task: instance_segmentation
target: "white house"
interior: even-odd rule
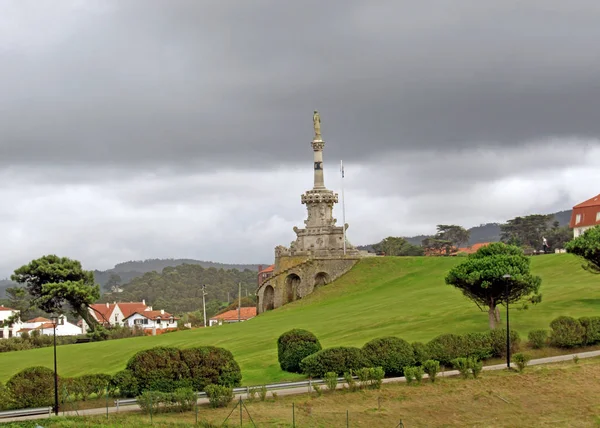
[[[125,326],[124,319],[136,312],[148,311],[152,311],[152,307],[145,304],[145,299],[140,302],[128,302],[100,303],[90,305],[89,311],[93,318],[101,324],[105,326]],[[87,323],[83,322],[83,327],[87,332]]]
[[[145,310],[143,311],[137,311],[124,319],[124,323],[131,328],[136,327],[146,330],[159,330],[163,331],[177,328],[177,322],[178,318],[162,310],[158,311],[150,310]]]
[[[574,238],[576,238],[582,234],[587,230],[593,227],[600,225],[600,194],[596,196],[578,204],[573,207],[569,228],[573,228]]]
[[[18,331],[19,335],[24,332],[28,332],[30,333],[35,330],[39,331],[43,335],[54,335],[54,324],[52,320],[42,317],[38,317],[21,324],[21,329]],[[84,333],[82,328],[67,321],[66,315],[60,315],[57,322],[56,329],[56,336],[73,336],[80,335]]]
[[[11,318],[19,315],[19,311],[8,307],[0,306],[0,339],[13,337],[18,336],[18,332],[21,328],[22,324],[18,317],[14,322],[10,323],[6,322]]]

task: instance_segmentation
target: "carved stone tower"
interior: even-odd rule
[[[319,112],[315,111],[313,117],[315,135],[311,143],[314,161],[314,187],[301,195],[301,203],[307,206],[307,218],[304,222],[305,228],[294,227],[297,238],[288,248],[280,245],[275,248],[275,262],[273,268],[273,275],[259,286],[257,293],[258,298],[257,309],[259,313],[273,309],[302,298],[310,294],[317,288],[328,284],[349,271],[364,254],[346,242],[344,255],[344,230],[348,225],[336,226],[336,220],[333,216],[333,205],[338,202],[338,195],[324,186],[323,153],[325,145],[321,133]]]

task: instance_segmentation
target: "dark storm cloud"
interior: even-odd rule
[[[0,40],[0,165],[29,164],[118,166],[133,169],[171,163],[182,169],[205,168],[212,170],[235,164],[246,168],[271,169],[282,163],[305,160],[312,135],[312,109],[321,110],[328,159],[364,160],[371,155],[401,150],[445,152],[489,145],[498,148],[554,137],[596,138],[600,133],[600,56],[598,52],[600,6],[594,1],[453,1],[431,2],[366,1],[325,2],[229,1],[169,1],[83,3],[73,9],[63,8],[61,18],[70,17],[67,23],[51,31],[43,24],[28,31],[20,30],[13,38]],[[26,13],[20,13],[11,27],[27,25]],[[0,20],[15,19],[15,15],[5,14]]]

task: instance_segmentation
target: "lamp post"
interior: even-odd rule
[[[510,274],[506,274],[502,276],[505,280],[505,290],[506,312],[506,328],[507,332],[506,351],[506,356],[507,368],[510,369],[510,361],[511,357],[510,352],[510,338],[509,315],[509,295],[508,290],[509,290],[508,286],[509,282],[512,278]]]
[[[55,415],[58,416],[59,409],[58,392],[58,386],[57,365],[56,342],[56,327],[58,323],[59,317],[58,315],[52,315],[51,318],[53,326],[53,333],[54,339],[53,337],[54,359],[54,400],[55,398],[54,411]]]
[[[206,312],[205,297],[206,293],[205,290],[206,286],[204,283],[202,286],[202,290],[203,308],[203,313],[204,327],[207,327]]]

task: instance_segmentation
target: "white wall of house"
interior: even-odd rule
[[[66,316],[61,316],[56,327],[56,336],[72,336],[84,334],[83,329],[72,323],[68,322]],[[23,323],[20,328],[32,329],[36,329],[46,323],[44,322],[36,322],[34,323]],[[40,334],[47,335],[54,335],[54,330],[53,326],[48,328],[40,329],[39,328]]]
[[[574,238],[576,238],[581,235],[587,230],[595,226],[582,226],[580,227],[575,227],[573,228]]]
[[[126,319],[127,324],[130,328],[137,327],[145,329],[166,329],[177,328],[177,321],[169,322],[171,320],[169,319],[153,320],[146,317],[137,313]]]
[[[18,311],[6,310],[0,310],[0,323],[3,325],[0,328],[0,339],[5,339],[18,336],[17,332],[22,328],[23,323],[19,320],[11,325],[6,324],[6,321],[15,315],[19,313]]]

